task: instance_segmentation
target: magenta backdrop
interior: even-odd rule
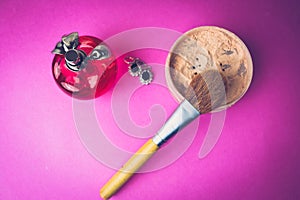
[[[229,29],[237,34],[245,41],[253,57],[254,67],[254,79],[249,91],[241,101],[228,110],[223,131],[218,143],[210,154],[204,159],[199,159],[197,155],[209,122],[209,117],[204,117],[200,124],[200,128],[193,143],[183,156],[170,166],[155,172],[137,175],[116,195],[111,199],[196,199],[208,200],[241,199],[259,199],[288,200],[300,199],[300,169],[299,102],[299,82],[300,62],[299,41],[300,29],[299,4],[295,1],[264,1],[260,0],[244,1],[235,0],[227,1],[198,1],[194,0],[176,1],[165,0],[116,1],[112,0],[104,1],[49,1],[39,0],[33,1],[9,0],[0,2],[0,34],[1,38],[0,59],[1,68],[0,91],[1,95],[0,120],[1,131],[0,140],[0,199],[99,199],[99,189],[115,171],[103,165],[91,156],[81,142],[76,131],[72,110],[72,99],[61,92],[55,84],[51,74],[51,62],[53,57],[50,53],[56,43],[63,34],[78,31],[81,35],[88,34],[104,39],[123,31],[139,27],[162,27],[184,32],[195,27],[205,25],[216,25]],[[164,63],[165,54],[149,59],[145,53],[146,61]],[[111,90],[97,101],[98,104],[105,100],[110,100]],[[119,70],[118,78],[127,71],[124,67]],[[175,105],[174,103],[165,109],[170,114]],[[125,145],[128,141],[122,140],[118,144]]]

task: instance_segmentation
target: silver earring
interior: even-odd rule
[[[128,69],[129,72],[131,76],[139,76],[139,75],[142,70],[142,66],[144,63],[137,58],[134,58],[129,56],[124,58],[124,62],[127,64],[129,64]]]
[[[124,62],[129,65],[128,68],[128,70],[131,76],[135,76],[133,77],[139,76],[139,79],[142,84],[147,85],[152,82],[153,78],[153,74],[151,70],[151,67],[147,65],[142,61],[138,58],[134,58],[134,57],[129,56],[124,58]]]
[[[145,69],[143,69],[140,73],[139,78],[141,83],[145,85],[147,85],[151,83],[153,79],[153,74],[150,67],[149,67]]]

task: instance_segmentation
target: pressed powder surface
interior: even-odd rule
[[[252,62],[250,54],[244,43],[234,34],[222,28],[211,26],[203,26],[191,30],[186,33],[175,42],[169,54],[166,65],[166,76],[169,87],[177,100],[181,101],[191,81],[199,74],[208,69],[216,69],[226,78],[227,86],[226,94],[227,96],[226,105],[215,110],[219,110],[230,106],[240,99],[247,90],[250,84],[252,77]]]

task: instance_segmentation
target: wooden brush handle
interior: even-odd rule
[[[105,185],[101,188],[100,192],[100,196],[104,199],[108,199],[123,186],[140,167],[157,151],[159,147],[154,143],[152,139],[149,139],[123,166],[119,171],[115,173]]]

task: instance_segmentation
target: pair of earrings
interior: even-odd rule
[[[130,75],[134,77],[139,76],[140,82],[145,85],[147,85],[151,83],[153,79],[153,74],[150,66],[146,64],[138,58],[134,58],[129,56],[124,58],[124,62],[127,64],[129,64],[128,68]]]

